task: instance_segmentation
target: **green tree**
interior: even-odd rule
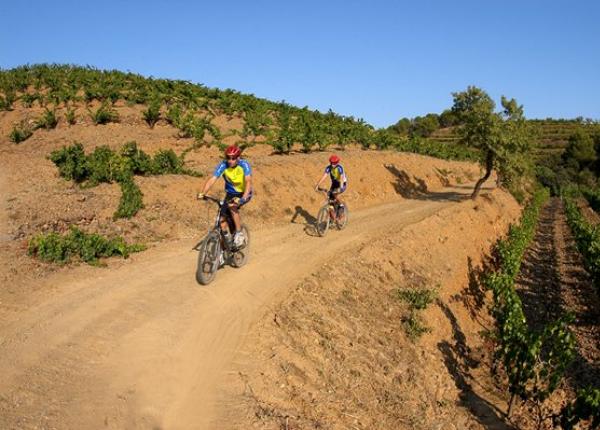
[[[439,123],[440,127],[444,128],[453,126],[458,125],[458,119],[456,113],[451,110],[453,109],[445,109],[439,116]]]
[[[594,141],[590,135],[583,130],[579,129],[568,138],[568,145],[563,155],[563,160],[567,165],[571,164],[578,170],[579,170],[589,167],[597,158]]]
[[[464,92],[453,93],[454,103],[452,109],[460,123],[459,134],[463,144],[480,150],[480,161],[485,169],[485,173],[477,182],[471,197],[475,199],[478,195],[483,184],[491,175],[492,171],[496,168],[503,183],[514,183],[525,170],[523,160],[529,159],[524,155],[531,150],[531,132],[525,120],[523,113],[523,107],[517,103],[515,99],[502,98],[503,111],[499,113],[495,112],[495,104],[488,94],[480,88],[469,86]]]
[[[428,114],[423,117],[416,116],[413,120],[410,129],[410,133],[411,137],[428,137],[440,127],[438,116],[437,114]]]
[[[411,126],[411,120],[408,118],[402,118],[395,124],[389,127],[388,129],[397,133],[400,135],[404,136],[408,136]]]

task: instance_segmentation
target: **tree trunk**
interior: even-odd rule
[[[472,199],[476,199],[484,182],[490,177],[493,167],[494,155],[492,151],[488,151],[486,155],[486,171],[483,177],[479,179],[475,186],[474,190],[471,196]]]

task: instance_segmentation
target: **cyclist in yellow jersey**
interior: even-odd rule
[[[233,238],[233,242],[236,247],[242,246],[244,242],[241,230],[241,219],[239,211],[240,207],[249,202],[252,197],[252,173],[250,165],[246,160],[240,158],[242,150],[235,145],[230,145],[225,151],[225,159],[217,165],[212,177],[208,179],[205,184],[202,192],[198,194],[198,198],[202,199],[218,179],[223,176],[225,183],[225,187],[226,195],[225,199],[228,203],[236,229]]]
[[[347,179],[345,171],[340,162],[340,157],[334,154],[329,157],[329,164],[325,169],[324,173],[314,188],[317,190],[322,182],[329,176],[331,180],[331,186],[329,192],[329,196],[335,199],[341,208],[345,205],[338,196],[346,190],[347,184]]]

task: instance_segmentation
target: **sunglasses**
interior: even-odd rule
[[[235,157],[227,156],[226,159],[229,160],[237,160],[238,158],[239,157]]]

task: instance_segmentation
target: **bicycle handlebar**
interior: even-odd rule
[[[220,205],[222,204],[222,200],[219,199],[215,197],[208,195],[204,195],[202,198],[202,200],[206,200],[211,201]]]

